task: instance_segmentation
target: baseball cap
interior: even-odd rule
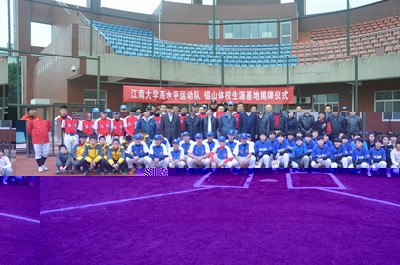
[[[200,105],[197,103],[194,103],[191,105],[195,107],[198,106]]]
[[[247,137],[250,138],[252,138],[252,135],[249,133],[247,133]]]
[[[179,140],[178,139],[174,139],[172,142],[172,144],[179,144]]]
[[[224,136],[220,136],[218,139],[219,143],[220,141],[224,141],[225,143],[226,139]]]
[[[234,129],[230,129],[228,132],[228,135],[235,135],[235,130]]]
[[[229,103],[228,101],[228,106],[234,106],[234,104],[231,100]]]
[[[197,133],[195,136],[195,138],[204,138],[202,133]]]
[[[151,104],[150,106],[149,104],[146,108],[146,110],[151,110],[152,108]]]
[[[109,113],[113,112],[109,109],[107,109],[103,112]]]
[[[214,136],[213,132],[212,131],[208,131],[210,132],[207,132],[207,136]]]
[[[342,106],[342,111],[347,111],[348,109],[345,105],[343,108]]]
[[[92,112],[100,112],[99,108],[93,108]]]
[[[139,134],[135,134],[134,137],[134,139],[142,139],[142,136]]]
[[[120,110],[127,110],[127,106],[125,105],[121,105],[120,108]]]
[[[190,136],[190,133],[186,131],[187,132],[183,132],[182,137],[186,135]]]
[[[212,104],[217,104],[217,101],[216,100],[212,100],[211,103]]]
[[[221,104],[221,105],[226,106],[227,104],[227,102],[223,101]]]
[[[155,135],[154,139],[158,139],[161,140],[162,138],[160,134],[156,134],[158,135]]]
[[[120,112],[113,112],[113,114],[120,114]]]
[[[200,106],[204,107],[203,108],[207,109],[208,108],[207,105],[204,104]]]
[[[240,137],[241,139],[248,138],[248,134],[247,133],[243,133],[239,135],[241,136]]]

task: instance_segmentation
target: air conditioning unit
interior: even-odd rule
[[[34,105],[50,105],[50,99],[41,99],[35,98],[37,99],[31,99],[31,104]]]
[[[298,104],[311,104],[311,97],[299,97],[297,101]]]

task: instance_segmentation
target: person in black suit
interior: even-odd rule
[[[201,126],[202,132],[204,136],[207,135],[207,132],[212,131],[215,137],[216,136],[217,136],[218,123],[218,119],[214,116],[212,111],[208,111],[207,114],[208,115],[204,117],[201,122]]]
[[[239,123],[238,130],[239,134],[243,133],[247,133],[251,134],[253,140],[258,138],[259,131],[258,118],[256,113],[254,112],[242,112],[239,117]]]
[[[195,140],[195,134],[200,133],[201,131],[201,118],[195,114],[196,113],[192,111],[189,115],[184,118],[184,132],[188,132],[190,134],[191,140]]]
[[[161,132],[164,137],[167,138],[170,143],[175,139],[176,139],[180,138],[180,134],[181,128],[180,123],[180,119],[178,115],[172,112],[172,106],[168,104],[167,109],[167,113],[162,116],[161,119]]]

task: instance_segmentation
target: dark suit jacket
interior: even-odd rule
[[[239,134],[242,133],[250,133],[252,136],[253,141],[255,139],[255,135],[258,135],[259,133],[258,119],[258,115],[255,113],[254,112],[250,114],[250,126],[249,128],[248,121],[248,116],[246,112],[244,112],[240,114],[239,119],[239,123],[238,130]]]
[[[178,115],[177,114],[173,114],[171,123],[168,114],[164,114],[161,118],[161,133],[162,133],[164,137],[168,139],[171,144],[172,140],[176,139],[181,136],[180,133],[181,129],[180,124],[180,119]]]
[[[204,117],[201,122],[201,129],[204,137],[206,137],[208,130],[208,115]],[[214,137],[217,138],[218,120],[215,116],[212,116],[211,119],[212,132],[214,133]]]
[[[265,133],[267,137],[269,137],[268,136],[270,129],[269,116],[264,113],[263,117],[261,119],[259,115],[257,115],[259,130],[259,134],[264,133]]]

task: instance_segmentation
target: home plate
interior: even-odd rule
[[[262,179],[258,181],[262,182],[276,182],[279,180],[273,179]]]

